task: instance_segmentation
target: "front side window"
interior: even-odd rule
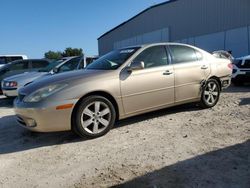
[[[48,66],[45,67],[38,70],[38,72],[49,72],[53,70],[53,69],[64,61],[62,58],[61,60],[59,60],[49,63]]]
[[[187,46],[175,45],[169,45],[169,46],[171,53],[173,61],[173,63],[177,64],[182,63],[184,63],[198,61],[197,55],[195,49],[192,48]],[[199,58],[201,58],[200,56]]]
[[[134,60],[135,61],[140,61],[144,62],[145,68],[149,68],[163,66],[168,64],[168,60],[166,51],[165,46],[156,46],[148,48],[139,54]]]
[[[92,63],[88,65],[86,69],[103,70],[114,70],[118,68],[135,53],[139,48],[140,47],[135,47],[133,48],[128,48],[117,50],[112,51],[109,53],[101,57]]]
[[[76,70],[78,66],[81,59],[80,57],[76,57],[78,58],[74,58],[70,60],[64,64],[60,67],[59,66],[58,72],[65,72],[69,71]]]

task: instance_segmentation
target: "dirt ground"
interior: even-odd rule
[[[150,187],[154,188],[167,187],[250,187],[250,86],[243,87],[232,87],[222,93],[221,98],[217,106],[211,109],[202,110],[194,104],[184,105],[131,118],[118,122],[113,130],[105,136],[97,139],[89,140],[82,140],[70,132],[42,134],[30,132],[18,126],[13,115],[12,101],[2,97],[0,101],[0,187],[54,187],[125,187]]]

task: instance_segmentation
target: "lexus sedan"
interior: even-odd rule
[[[18,98],[14,101],[15,111],[19,124],[32,131],[45,132],[72,130],[82,137],[88,137],[93,138],[101,136],[107,133],[113,126],[116,121],[122,119],[144,113],[172,106],[193,102],[199,102],[202,108],[210,108],[216,105],[219,99],[221,90],[229,86],[231,82],[232,68],[231,60],[217,58],[207,52],[195,47],[187,45],[175,43],[159,43],[132,47],[115,50],[101,57],[89,65],[83,70],[64,73],[41,79],[37,82],[32,83],[19,90]]]
[[[79,56],[76,56],[72,57],[65,57],[57,61],[55,61],[48,65],[47,67],[41,68],[37,71],[29,72],[27,72],[13,76],[8,77],[4,79],[1,83],[2,90],[3,94],[7,97],[16,97],[18,94],[18,90],[24,86],[32,82],[37,80],[42,77],[47,76],[49,76],[60,73],[70,71],[84,68],[84,61],[83,57]]]

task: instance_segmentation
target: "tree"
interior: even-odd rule
[[[76,56],[82,56],[83,54],[83,50],[80,48],[73,48],[67,47],[69,48],[66,48],[62,54],[63,57]]]
[[[45,58],[49,59],[53,59],[57,60],[62,58],[62,53],[59,51],[55,52],[53,51],[49,51],[44,54]]]
[[[83,50],[80,48],[73,48],[69,47],[65,49],[64,52],[56,51],[58,52],[52,51],[51,50],[47,52],[44,54],[45,58],[49,59],[53,59],[57,60],[62,58],[63,57],[78,56],[83,56]]]

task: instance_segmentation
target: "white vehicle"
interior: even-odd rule
[[[245,83],[250,83],[250,55],[248,56],[246,56],[234,59],[233,65],[233,69],[232,82],[236,85],[243,85]]]
[[[10,62],[17,60],[24,60],[29,58],[25,55],[0,55],[0,67]]]

